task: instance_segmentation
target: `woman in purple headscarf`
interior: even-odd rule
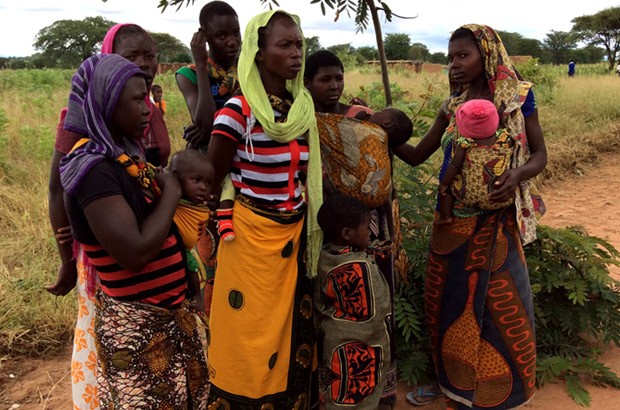
[[[49,178],[49,212],[50,220],[57,242],[61,263],[55,283],[46,286],[46,290],[55,295],[67,295],[75,285],[77,289],[78,309],[77,321],[74,334],[74,342],[71,367],[73,398],[73,408],[81,410],[98,410],[96,374],[96,350],[92,336],[94,311],[93,297],[94,282],[89,285],[91,291],[87,292],[85,271],[79,250],[74,249],[70,226],[64,208],[63,195],[64,191],[60,183],[59,170],[60,159],[69,152],[79,139],[87,134],[85,127],[78,124],[70,124],[65,127],[66,107],[61,112],[61,120],[58,125]],[[157,71],[156,47],[153,39],[143,28],[134,24],[117,24],[108,31],[103,41],[102,54],[118,54],[139,66],[146,75],[147,85],[149,88]],[[170,150],[170,144],[168,132],[161,113],[151,108],[149,125],[144,131],[138,144],[148,161],[156,165],[166,166]],[[74,94],[72,99],[80,99],[80,95]],[[145,101],[151,106],[149,97]]]
[[[85,128],[88,139],[60,161],[60,177],[65,193],[65,206],[74,237],[84,251],[90,278],[96,274],[100,280],[95,317],[95,330],[98,352],[98,398],[102,409],[122,408],[141,409],[163,408],[180,409],[205,409],[208,390],[206,362],[196,328],[195,307],[186,297],[188,292],[182,241],[171,219],[181,194],[180,184],[172,174],[156,174],[153,166],[145,162],[139,141],[148,125],[151,110],[145,100],[147,93],[147,77],[139,67],[122,57],[112,54],[93,56],[83,63],[72,79],[72,89],[65,121],[68,126]]]

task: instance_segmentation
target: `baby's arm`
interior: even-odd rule
[[[457,145],[454,151],[453,156],[440,182],[441,185],[448,186],[453,182],[455,177],[460,173],[464,162],[465,154],[465,149],[461,146],[457,144]]]

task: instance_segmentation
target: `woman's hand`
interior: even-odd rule
[[[518,169],[508,169],[498,177],[498,178],[494,183],[492,190],[489,195],[490,202],[502,202],[510,200],[513,196],[521,180]]]
[[[158,173],[155,177],[157,182],[163,194],[165,192],[169,192],[174,195],[178,195],[178,198],[180,198],[182,193],[180,184],[176,176],[169,172],[164,172],[162,173]]]
[[[184,132],[184,138],[188,144],[188,148],[197,149],[199,146],[208,145],[209,141],[209,135],[203,132],[201,128],[194,124],[189,124],[191,125],[186,126]]]

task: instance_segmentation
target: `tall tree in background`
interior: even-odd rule
[[[577,47],[577,37],[572,33],[552,30],[547,36],[544,42],[548,55],[549,53],[550,62],[557,65],[562,64],[567,64],[571,57],[572,51]]]
[[[588,43],[588,45],[600,45],[605,48],[610,71],[612,70],[616,62],[617,55],[620,50],[620,7],[611,7],[592,15],[586,15],[572,19],[573,26],[572,31],[582,40]]]
[[[376,47],[368,46],[361,46],[363,47],[358,47],[356,50],[357,54],[360,55],[363,61],[376,60],[378,59],[378,52]]]
[[[409,35],[402,33],[390,33],[385,36],[384,42],[386,59],[391,60],[407,60],[409,57],[409,50],[411,47],[411,41]]]
[[[448,58],[445,52],[436,52],[431,54],[429,58],[429,62],[439,64],[447,64],[448,62]]]
[[[74,68],[80,65],[82,61],[99,51],[101,43],[108,29],[116,23],[99,16],[95,17],[88,17],[82,20],[60,20],[40,30],[36,36],[33,46],[36,49],[41,51],[41,56],[46,62],[46,67]]]
[[[159,62],[167,63],[174,62],[190,63],[192,61],[191,50],[175,37],[166,33],[155,33],[151,32],[150,34],[154,41],[156,46]]]
[[[408,53],[408,57],[410,60],[424,62],[430,62],[430,58],[431,54],[426,45],[419,43],[415,43],[410,46]]]
[[[606,54],[604,49],[600,47],[594,46],[585,46],[587,47],[577,49],[573,51],[574,60],[577,62],[587,63],[590,64],[599,63],[603,61]]]
[[[357,31],[363,31],[368,28],[368,25],[371,19],[374,28],[377,45],[377,49],[381,64],[382,76],[387,106],[392,106],[392,100],[386,59],[382,36],[382,30],[379,18],[379,11],[383,12],[386,20],[391,21],[393,16],[400,18],[415,18],[399,16],[393,13],[387,3],[382,0],[310,0],[310,4],[319,4],[319,5],[324,16],[327,7],[335,11],[335,20],[339,19],[342,14],[346,12],[349,17],[354,16]],[[195,0],[159,0],[159,7],[164,12],[168,6],[177,6],[177,10],[181,8],[185,3],[189,4],[193,4]],[[279,6],[278,0],[259,0],[261,4],[265,5],[271,9],[274,5]],[[104,2],[108,0],[101,0]]]
[[[311,37],[307,37],[305,38],[306,44],[306,54],[309,55],[321,49],[321,46],[320,41],[318,36],[315,36]]]
[[[508,32],[497,30],[507,51],[510,56],[517,56],[528,55],[537,58],[541,58],[543,54],[542,45],[540,41],[523,37],[520,33]]]

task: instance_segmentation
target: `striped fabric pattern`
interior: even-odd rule
[[[292,210],[300,208],[304,203],[298,171],[303,170],[309,159],[309,147],[306,139],[302,136],[287,143],[278,143],[265,134],[261,125],[248,117],[247,102],[243,96],[237,96],[230,99],[227,103],[215,116],[212,136],[220,136],[234,140],[238,145],[230,171],[232,182],[238,192],[248,197],[258,204],[274,210]],[[274,110],[276,120],[282,114]],[[251,131],[247,133],[248,123],[251,127]]]
[[[186,298],[187,281],[185,271],[185,263],[176,236],[172,233],[164,242],[161,250],[155,259],[151,262],[140,272],[131,272],[126,270],[114,260],[112,256],[100,245],[91,245],[81,244],[90,260],[91,265],[95,268],[98,274],[102,291],[108,296],[125,301],[137,301],[160,307],[171,308],[179,306]]]

